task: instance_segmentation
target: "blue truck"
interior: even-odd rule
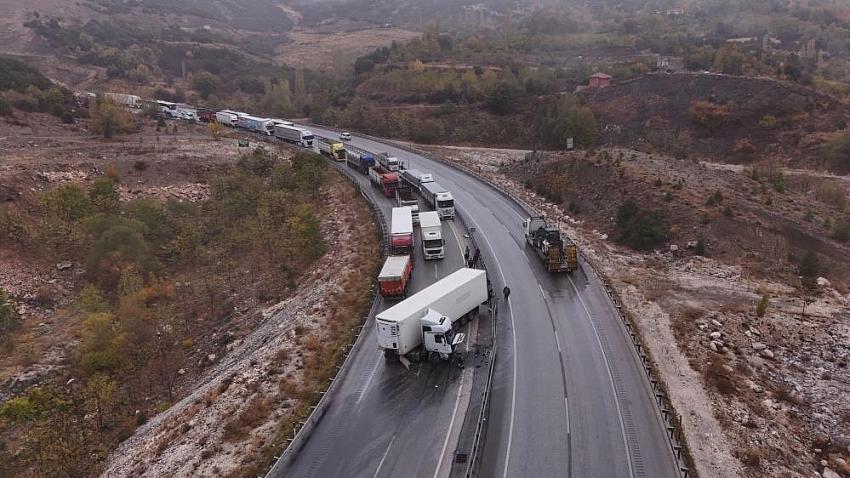
[[[375,164],[374,154],[349,145],[346,148],[346,163],[349,167],[359,171],[362,175],[367,175],[369,168]]]

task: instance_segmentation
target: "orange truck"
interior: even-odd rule
[[[401,256],[388,256],[379,274],[378,279],[380,294],[384,297],[406,297],[407,288],[412,274],[413,264],[413,258],[409,255]]]

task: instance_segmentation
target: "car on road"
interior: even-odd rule
[[[348,132],[342,132],[341,134],[340,132],[339,139],[342,141],[349,141],[352,139],[352,135]]]

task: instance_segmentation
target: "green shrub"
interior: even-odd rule
[[[4,117],[13,115],[13,109],[11,104],[4,98],[0,96],[0,116]]]
[[[799,266],[799,274],[802,278],[802,285],[808,289],[813,290],[817,288],[817,279],[821,273],[821,265],[820,260],[817,254],[813,252],[808,252],[802,259]]]
[[[0,289],[0,340],[4,340],[9,332],[17,328],[20,324],[20,317],[16,307],[6,292]]]
[[[763,317],[765,314],[769,304],[769,299],[768,295],[764,295],[757,304],[756,313],[758,317]]]
[[[48,215],[66,222],[75,222],[89,215],[92,210],[92,203],[85,191],[79,185],[73,184],[64,184],[51,191],[42,193],[39,199],[39,203]]]
[[[759,121],[759,126],[765,129],[773,129],[777,127],[778,122],[776,117],[772,115],[768,114],[762,117]]]
[[[617,218],[618,242],[637,250],[649,250],[662,244],[668,240],[670,235],[670,230],[665,217],[660,211],[641,209],[633,199],[627,199],[619,208]]]
[[[19,98],[13,101],[13,106],[17,109],[26,112],[35,112],[37,109],[37,103],[33,99],[29,98]]]
[[[32,387],[27,390],[26,395],[9,399],[0,408],[0,416],[4,417],[17,424],[21,424],[28,423],[43,418],[50,410],[50,406],[51,398],[48,392],[39,387]]]
[[[110,314],[102,313],[96,313],[88,316],[83,323],[79,363],[84,372],[90,375],[97,373],[109,373],[117,371],[123,364],[127,358],[122,353],[126,345],[126,340],[113,322],[113,318]]]
[[[81,292],[76,301],[76,307],[81,311],[90,314],[97,313],[101,313],[109,311],[109,305],[104,298],[100,290],[94,284],[87,284]]]
[[[107,213],[115,212],[118,210],[120,195],[118,189],[118,183],[114,178],[107,176],[99,176],[94,181],[89,191],[89,199],[96,210]]]
[[[845,220],[843,221],[836,221],[833,226],[832,237],[836,240],[842,242],[846,242],[850,241],[850,220]]]
[[[702,236],[698,237],[697,242],[695,248],[695,254],[701,256],[705,256],[705,242],[704,238]]]

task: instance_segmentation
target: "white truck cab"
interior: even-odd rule
[[[447,317],[432,309],[428,309],[426,315],[420,319],[423,333],[423,344],[426,351],[439,354],[441,359],[446,360],[450,357],[456,346],[462,343],[465,338],[465,334],[461,333],[455,333],[452,327],[452,323]]]

